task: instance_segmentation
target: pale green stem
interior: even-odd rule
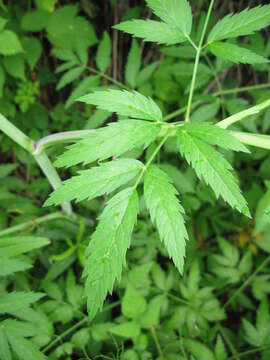
[[[0,237],[3,236],[9,235],[23,230],[25,229],[34,227],[45,222],[51,221],[56,219],[65,218],[70,218],[66,216],[61,212],[57,212],[55,213],[54,213],[37,218],[30,221],[28,221],[18,225],[10,227],[1,231],[0,232]]]
[[[214,0],[211,0],[204,25],[199,44],[197,48],[196,56],[194,66],[193,73],[189,95],[187,107],[186,116],[185,121],[188,122],[190,118],[190,115],[193,97],[194,92],[195,88],[196,80],[198,69],[199,62],[202,48],[206,32],[208,24],[212,10],[214,4]]]
[[[61,180],[57,172],[48,157],[46,153],[43,150],[43,152],[37,155],[33,155],[36,161],[51,185],[54,190],[61,186],[62,184]],[[62,202],[61,206],[64,212],[70,215],[72,214],[72,210],[71,206],[69,202]]]
[[[32,153],[34,148],[34,141],[28,137],[9,121],[1,114],[0,115],[0,130],[3,132],[14,141],[30,153]]]
[[[58,143],[71,142],[78,140],[87,135],[92,131],[90,130],[79,130],[77,131],[72,131],[62,132],[46,136],[37,141],[34,145],[34,150],[33,155],[37,155],[41,153],[47,148]]]
[[[270,99],[268,100],[267,100],[262,103],[240,112],[229,117],[217,123],[217,127],[218,126],[224,129],[228,128],[231,125],[239,121],[252,115],[258,114],[261,111],[270,106]]]
[[[239,132],[235,131],[231,131],[231,134],[243,143],[247,145],[263,148],[269,150],[270,150],[270,135],[265,135],[249,133]]]

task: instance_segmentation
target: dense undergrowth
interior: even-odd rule
[[[196,82],[192,82],[197,47],[204,31],[210,1],[192,1],[193,25],[187,42],[170,41],[164,29],[155,40],[161,44],[137,40],[111,27],[119,22],[141,19],[157,20],[156,12],[151,11],[143,1],[91,1],[29,0],[0,2],[0,114],[0,157],[0,360],[85,359],[162,360],[193,359],[197,360],[270,359],[270,316],[269,309],[270,277],[270,149],[268,137],[247,136],[251,134],[270,134],[270,93],[269,70],[270,41],[268,28],[254,32],[270,23],[270,6],[264,8],[264,20],[253,31],[250,23],[240,39],[231,38],[222,45],[220,41],[201,49],[201,60],[198,65]],[[120,187],[120,203],[124,205],[123,188],[126,182],[137,189],[139,214],[120,281],[115,282],[112,295],[108,296],[102,309],[98,311],[104,300],[92,286],[100,268],[99,262],[93,274],[94,261],[86,250],[90,242],[98,239],[95,230],[101,213],[101,237],[97,255],[106,247],[114,228],[104,229],[123,211],[109,213],[109,221],[103,222],[105,204],[116,202],[110,193]],[[218,162],[217,174],[223,176],[223,183],[200,163],[201,169],[193,158],[183,131],[197,132],[204,127],[204,132],[196,144],[206,141],[212,164]],[[264,4],[259,1],[223,1],[215,0],[205,36],[209,39],[216,37],[208,33],[218,21],[229,13]],[[144,115],[132,112],[132,105],[116,107],[115,102],[132,90],[155,100]],[[186,244],[186,252],[167,245],[165,228],[175,215],[184,219],[177,229],[180,241]],[[59,165],[73,167],[57,169],[62,181],[82,171],[78,163],[85,162],[84,169],[91,169],[79,183],[68,183],[50,196],[51,186],[58,187],[61,181],[49,160]],[[112,170],[107,168],[111,165],[125,171],[122,183],[96,190],[89,177],[105,182]],[[161,132],[156,134],[146,126],[134,136],[129,124],[140,119],[151,121],[157,119]],[[248,112],[230,127],[231,132],[210,125],[250,108]],[[139,178],[135,184],[133,177],[150,162],[156,162],[145,182],[145,200]],[[157,196],[174,208],[167,220],[154,209]],[[94,145],[105,142],[102,132],[92,132],[110,122],[115,124],[105,128],[115,129],[107,137],[111,142],[104,151]],[[166,136],[167,128],[174,129],[186,119],[190,121],[179,136],[180,146],[175,136]],[[231,197],[225,180],[231,177],[230,163],[241,186],[243,199],[235,180]],[[77,141],[86,135],[97,141],[81,156],[80,150],[84,143]],[[65,140],[77,142],[71,155],[64,151]],[[175,202],[175,193],[180,193],[181,210]],[[160,179],[159,187],[152,184],[150,177]],[[107,292],[112,287],[109,280],[103,286]],[[120,160],[110,155],[110,145]],[[61,204],[60,208],[43,206],[46,201],[48,205]],[[135,34],[133,30],[122,25],[122,30]],[[147,37],[156,37],[155,33],[148,32]],[[123,229],[124,238],[131,231]],[[98,99],[97,89],[104,91]],[[49,136],[59,132],[58,138]],[[147,208],[156,224],[152,223]],[[242,53],[235,48],[241,45]],[[19,133],[10,123],[25,134]],[[218,140],[211,138],[212,131]],[[222,198],[235,208],[230,208]],[[69,200],[79,200],[70,205]],[[149,0],[152,5],[159,1]]]

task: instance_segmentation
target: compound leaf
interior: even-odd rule
[[[252,64],[261,63],[265,63],[269,62],[269,60],[262,56],[255,53],[248,49],[239,46],[234,44],[222,42],[215,42],[208,45],[208,47],[212,54],[225,60],[232,61],[230,62],[237,63]]]
[[[55,163],[56,166],[71,166],[80,163],[88,164],[97,160],[104,160],[113,156],[118,157],[122,154],[134,148],[143,146],[144,148],[154,141],[161,129],[161,124],[138,120],[124,120],[116,123],[112,123],[105,127],[95,130],[90,131],[90,133],[81,140],[75,144],[71,145],[65,153],[59,157]]]
[[[25,292],[11,292],[0,297],[0,314],[11,313],[14,311],[17,311],[29,306],[30,305],[34,302],[38,301],[38,300],[44,296],[45,295],[41,293]]]
[[[156,222],[159,234],[167,249],[169,254],[180,273],[183,273],[185,250],[185,244],[188,237],[183,218],[184,211],[177,198],[177,191],[172,184],[172,182],[168,175],[156,166],[152,165],[148,170],[145,177],[144,188],[144,194],[147,206],[149,210],[153,222]]]
[[[91,239],[87,252],[86,266],[84,272],[84,276],[86,277],[85,292],[87,299],[88,310],[91,320],[102,306],[108,292],[112,292],[115,280],[120,278],[125,259],[126,252],[130,245],[131,235],[136,221],[139,208],[138,201],[138,196],[136,192],[133,188],[128,188],[115,195],[108,203],[100,217],[100,221]]]
[[[187,0],[146,0],[148,5],[158,17],[162,19],[166,23],[177,28],[185,34],[189,35],[191,31],[192,25],[192,13],[190,5]]]
[[[264,6],[258,6],[251,9],[247,8],[241,12],[237,14],[230,14],[225,17],[218,22],[212,29],[208,37],[208,43],[212,43],[212,42],[225,39],[234,38],[240,36],[249,35],[269,25],[270,23],[270,5],[266,5]]]
[[[70,179],[63,182],[62,186],[58,188],[51,194],[49,199],[46,201],[45,205],[55,205],[60,204],[64,201],[70,201],[74,199],[81,201],[85,199],[89,200],[102,195],[110,193],[134,178],[144,166],[140,161],[131,159],[119,159],[101,165],[88,170],[80,171],[78,176],[75,176]]]
[[[155,121],[162,121],[162,114],[160,109],[154,101],[150,97],[146,97],[135,91],[131,92],[127,91],[115,90],[110,89],[105,91],[97,91],[79,98],[79,102],[80,101],[97,106],[100,109],[106,110],[110,112],[115,112],[119,115],[126,116],[138,119],[148,120]]]
[[[172,45],[180,43],[186,41],[186,37],[175,27],[162,22],[151,20],[144,20],[137,19],[133,20],[127,21],[121,23],[114,26],[114,28],[124,32],[132,35],[135,37],[141,38],[148,42],[155,42],[161,44]]]
[[[222,155],[205,142],[196,137],[184,130],[179,129],[178,136],[178,147],[181,155],[185,157],[188,163],[192,165],[197,175],[200,179],[204,179],[206,183],[210,185],[214,192],[217,198],[221,197],[234,208],[247,216],[250,216],[246,201],[241,193],[241,191],[232,173],[232,167]]]
[[[190,135],[194,136],[206,142],[211,145],[216,145],[221,147],[227,150],[240,151],[244,152],[249,153],[249,150],[236,138],[227,130],[221,128],[213,124],[205,122],[206,123],[193,123],[192,122],[185,124],[182,128],[183,131],[187,131]]]

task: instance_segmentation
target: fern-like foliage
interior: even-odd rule
[[[232,173],[232,168],[228,161],[216,150],[198,137],[191,134],[186,127],[184,127],[179,129],[178,136],[178,145],[181,155],[185,157],[189,164],[191,164],[199,178],[204,179],[206,183],[210,185],[214,192],[217,198],[221,197],[234,208],[245,215],[250,216],[246,201],[241,193],[241,191]]]
[[[62,186],[55,190],[45,204],[46,206],[60,204],[64,201],[70,201],[74,199],[81,201],[85,199],[89,200],[102,195],[110,193],[131,180],[143,169],[143,165],[140,161],[131,159],[120,159],[102,164],[98,167],[94,167],[88,170],[80,171],[78,176],[75,176],[70,179],[63,182]]]
[[[237,14],[233,15],[232,14],[228,15],[219,21],[212,29],[208,37],[208,43],[212,43],[212,42],[225,39],[234,38],[240,36],[249,35],[269,25],[270,21],[270,5],[266,5],[264,6],[258,6],[248,10],[248,8]]]
[[[163,22],[152,20],[146,20],[135,19],[123,22],[119,24],[114,26],[115,29],[122,31],[131,35],[135,37],[144,39],[144,41],[149,42],[154,42],[159,44],[172,45],[180,43],[186,41],[186,37],[175,27],[170,25]]]
[[[156,166],[152,165],[148,170],[145,177],[144,186],[144,194],[147,206],[150,212],[153,222],[156,222],[158,231],[161,239],[164,243],[167,249],[169,254],[180,273],[183,273],[185,250],[185,244],[188,237],[183,218],[184,211],[177,198],[177,191],[172,184],[172,182],[168,175]]]
[[[87,250],[87,264],[84,270],[84,276],[86,277],[85,294],[87,297],[88,310],[90,318],[93,318],[97,312],[102,306],[108,292],[112,292],[115,280],[120,278],[127,250],[130,245],[131,236],[137,217],[139,209],[137,192],[131,187],[120,192],[111,199],[108,203],[100,217],[98,226],[92,237]]]
[[[160,109],[154,101],[150,98],[144,96],[137,92],[131,92],[127,91],[115,90],[110,89],[105,91],[97,91],[90,94],[84,96],[79,99],[79,101],[94,105],[101,109],[106,110],[111,112],[115,112],[120,115],[134,118],[139,119],[155,121],[162,121],[162,114]]]
[[[117,157],[134,148],[142,147],[145,148],[155,140],[161,129],[161,125],[157,123],[139,120],[124,120],[119,122],[110,124],[106,127],[94,130],[75,144],[69,146],[67,151],[59,157],[55,163],[56,166],[60,167],[65,166],[67,167],[81,163],[88,164],[98,160],[105,160],[113,156]]]

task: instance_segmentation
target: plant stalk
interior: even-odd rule
[[[243,143],[247,145],[258,147],[265,149],[270,150],[270,135],[265,135],[249,133],[233,131],[230,133]]]
[[[190,119],[190,115],[193,97],[194,92],[195,88],[196,80],[198,69],[201,52],[206,32],[211,13],[213,8],[214,2],[214,0],[211,0],[208,10],[206,18],[201,36],[199,44],[197,48],[196,56],[194,66],[193,73],[189,95],[185,120],[187,123]]]

